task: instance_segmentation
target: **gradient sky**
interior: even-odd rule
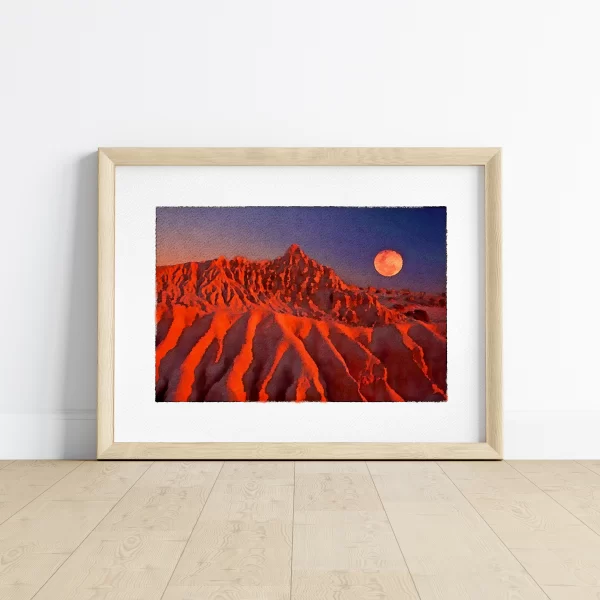
[[[417,291],[441,292],[446,290],[446,207],[365,208],[319,207],[156,207],[157,265],[163,265],[241,255],[253,260],[274,258],[282,255],[291,244],[296,243],[311,257],[323,264],[332,267],[343,280],[354,285],[394,288],[407,288]],[[396,250],[403,256],[404,266],[398,275],[391,277],[379,276],[373,265],[374,256],[382,249]]]

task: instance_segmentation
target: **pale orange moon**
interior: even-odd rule
[[[374,259],[374,266],[378,273],[387,277],[391,277],[399,273],[403,266],[403,258],[399,253],[393,250],[386,249],[379,252]]]

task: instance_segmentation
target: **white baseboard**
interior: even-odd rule
[[[504,424],[505,454],[506,459],[600,459],[600,410],[594,411],[506,411]],[[61,412],[29,414],[22,413],[0,414],[0,459],[94,459],[96,455],[96,410],[70,410]]]
[[[505,411],[504,421],[505,459],[581,459],[600,459],[600,410],[592,411]]]
[[[34,414],[22,413],[0,414],[0,459],[96,459],[96,410],[90,410],[68,410],[51,413],[38,413]]]

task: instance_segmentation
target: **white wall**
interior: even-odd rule
[[[597,61],[600,51],[597,27],[600,10],[595,0],[453,0],[373,0],[228,0],[217,2],[206,0],[26,0],[2,3],[0,26],[0,116],[2,181],[0,231],[0,310],[3,338],[0,348],[0,457],[94,457],[96,362],[96,147],[101,146],[504,146],[504,274],[506,451],[507,457],[600,457],[598,372],[600,321],[596,315],[598,200],[597,172],[600,159],[600,90]]]

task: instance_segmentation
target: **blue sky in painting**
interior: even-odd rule
[[[362,208],[338,207],[158,207],[156,211],[157,235],[157,264],[162,265],[242,255],[250,259],[271,259],[282,255],[291,244],[296,243],[310,256],[321,263],[330,266],[347,282],[357,285],[440,292],[446,291],[446,207]],[[372,266],[375,255],[382,249],[396,250],[403,256],[404,266],[399,274],[391,278],[379,275]]]

